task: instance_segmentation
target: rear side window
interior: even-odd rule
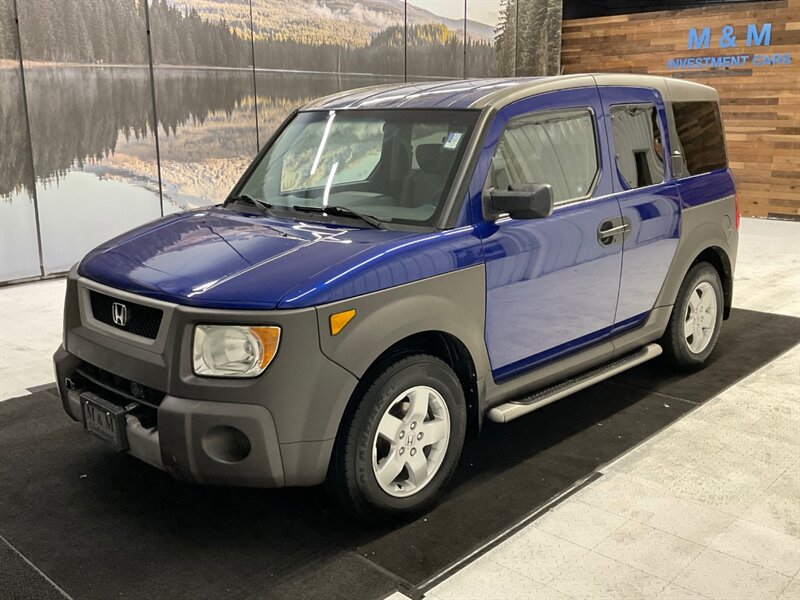
[[[689,175],[696,175],[727,167],[727,163],[721,119],[717,102],[706,101],[694,101],[692,102],[676,102],[672,104],[675,121],[675,125],[686,167]]]
[[[656,108],[654,104],[638,104],[636,105],[616,105],[611,107],[611,113],[617,170],[626,187],[632,189],[664,182],[664,153]]]
[[[487,178],[486,187],[507,190],[510,184],[551,184],[556,204],[587,196],[591,192],[598,170],[596,135],[592,113],[588,110],[528,115],[510,121],[498,143]]]

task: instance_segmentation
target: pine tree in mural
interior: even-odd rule
[[[560,58],[562,3],[560,0],[503,0],[500,12],[500,19],[496,41],[496,53],[499,73],[506,75],[526,76],[541,75],[557,75],[560,69]]]
[[[497,63],[497,71],[499,75],[506,76],[513,76],[515,71],[516,37],[517,8],[516,0],[501,0],[499,19],[495,41],[495,52]]]
[[[23,56],[26,60],[56,62],[141,64],[146,62],[144,7],[142,3],[137,1],[109,0],[101,2],[87,2],[83,0],[36,0],[36,2],[19,2],[20,19],[26,23],[23,39]],[[8,37],[0,32],[0,44]]]
[[[16,45],[16,36],[14,20],[15,18],[13,4],[11,0],[0,0],[0,59],[16,60],[18,57]]]

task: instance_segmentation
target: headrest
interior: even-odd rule
[[[427,173],[445,175],[451,165],[456,152],[452,149],[447,149],[443,148],[442,144],[432,143],[434,144],[421,144],[415,147],[415,156],[421,170]]]

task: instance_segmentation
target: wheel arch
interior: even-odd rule
[[[387,348],[374,359],[361,378],[352,395],[345,410],[345,417],[356,408],[360,396],[372,380],[374,375],[386,366],[409,355],[418,354],[427,354],[438,358],[444,362],[453,370],[462,386],[466,403],[467,415],[468,435],[476,435],[480,428],[481,419],[477,372],[474,359],[464,342],[451,333],[439,330],[427,330],[415,333],[397,341]]]
[[[733,283],[733,273],[731,261],[724,249],[718,246],[709,246],[700,252],[694,259],[687,270],[687,272],[698,263],[706,262],[712,265],[718,273],[723,287],[724,307],[723,318],[728,319],[730,315],[732,305]]]
[[[738,233],[732,226],[732,222],[726,226],[730,219],[725,216],[732,211],[733,197],[693,207],[683,211],[681,219],[681,233],[679,242],[669,270],[654,307],[673,306],[682,284],[691,268],[699,262],[708,262],[717,270],[723,286],[724,304],[723,317],[728,318],[731,308],[733,288],[733,273],[738,246]]]
[[[345,405],[337,409],[333,419],[339,418],[338,431],[352,413],[352,406],[363,392],[363,387],[374,371],[387,360],[411,353],[426,353],[438,357],[452,368],[461,381],[467,403],[470,433],[479,429],[485,377],[491,372],[484,337],[485,315],[485,270],[479,265],[317,308],[321,351],[331,360],[349,371],[359,381]],[[332,315],[347,309],[356,310],[353,320],[337,335],[330,334],[329,320]]]

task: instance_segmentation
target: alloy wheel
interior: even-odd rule
[[[380,420],[372,444],[372,466],[377,481],[382,490],[393,497],[406,497],[418,492],[432,480],[443,463],[450,437],[450,415],[446,402],[440,393],[431,387],[419,385],[411,388],[398,395],[389,405]]]
[[[713,337],[718,309],[716,295],[714,289],[710,283],[703,281],[698,284],[690,295],[686,311],[684,323],[684,337],[690,351],[695,354],[701,353],[708,345]]]

